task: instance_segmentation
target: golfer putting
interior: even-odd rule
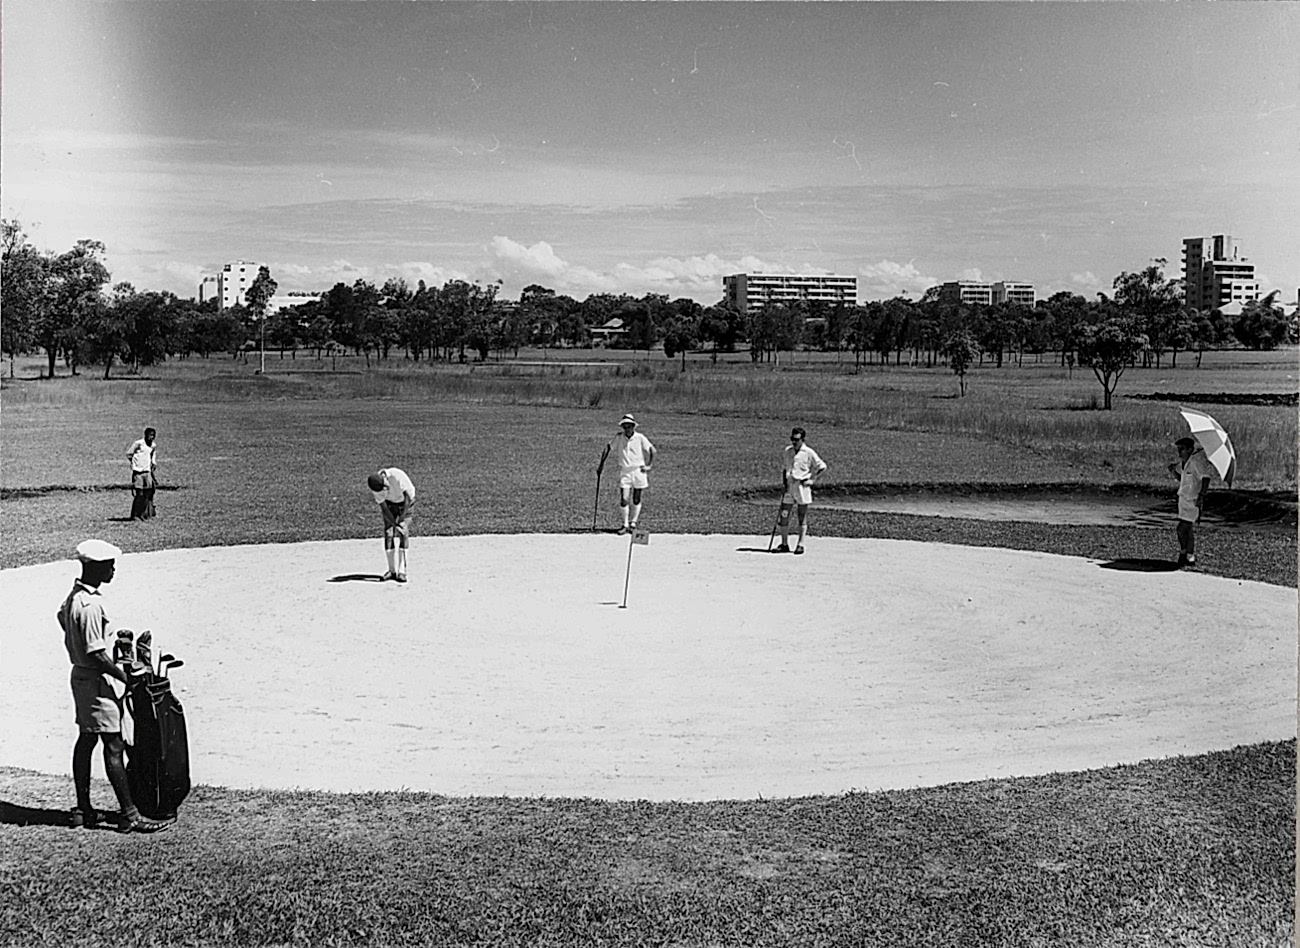
[[[415,488],[409,476],[400,468],[391,467],[371,473],[366,481],[381,512],[384,526],[384,545],[388,569],[383,577],[383,581],[394,580],[399,583],[407,583],[407,558],[410,534],[410,524],[415,497]]]
[[[791,432],[789,445],[785,447],[783,454],[783,491],[778,518],[781,541],[775,552],[789,554],[789,523],[791,510],[797,508],[798,524],[798,538],[794,553],[802,555],[805,551],[808,510],[812,502],[812,485],[828,466],[805,441],[806,431],[801,427],[794,427]]]
[[[622,525],[618,535],[626,535],[636,530],[639,522],[643,501],[643,492],[648,486],[648,476],[656,456],[656,449],[646,436],[637,431],[637,422],[630,412],[620,420],[620,431],[609,444],[619,463],[620,508],[622,515]]]

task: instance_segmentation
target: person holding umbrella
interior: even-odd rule
[[[1185,436],[1176,440],[1174,444],[1178,452],[1179,462],[1168,465],[1168,470],[1179,482],[1177,498],[1178,518],[1176,530],[1180,549],[1178,564],[1179,568],[1196,566],[1194,528],[1200,518],[1206,493],[1213,476],[1217,473],[1203,449],[1194,438]]]

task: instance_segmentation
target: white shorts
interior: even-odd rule
[[[782,497],[781,505],[808,505],[812,503],[812,486],[794,481],[790,481]]]
[[[1194,523],[1198,521],[1200,516],[1201,511],[1197,508],[1195,501],[1178,496],[1178,519]]]
[[[648,478],[645,472],[640,470],[633,470],[620,473],[619,484],[620,488],[644,489],[648,487]]]

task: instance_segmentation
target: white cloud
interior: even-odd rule
[[[1092,288],[1099,285],[1098,277],[1090,271],[1079,272],[1071,273],[1070,278],[1071,283],[1077,286],[1088,288]]]
[[[505,236],[496,235],[492,239],[491,250],[507,284],[511,285],[520,280],[529,283],[543,280],[558,292],[575,293],[582,297],[593,292],[615,292],[619,289],[612,277],[582,266],[569,263],[558,256],[550,244],[541,240],[531,246],[525,246]]]
[[[869,299],[890,298],[909,292],[918,295],[942,281],[925,275],[918,270],[912,262],[902,264],[887,260],[882,260],[878,263],[861,267],[858,272],[860,297]]]
[[[968,268],[960,272],[957,279],[961,280],[979,282],[986,282],[979,267],[973,268]]]

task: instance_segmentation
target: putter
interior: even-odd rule
[[[611,449],[611,444],[607,444],[602,453],[596,472],[596,483],[595,500],[593,508],[592,531],[596,531],[597,516],[601,481],[601,477],[606,460]]]
[[[774,522],[767,550],[769,553],[772,552],[772,547],[779,524],[780,524],[781,510],[780,500],[783,500],[786,488],[786,484],[783,477],[783,483],[781,491],[781,497],[779,500],[776,520]]]

